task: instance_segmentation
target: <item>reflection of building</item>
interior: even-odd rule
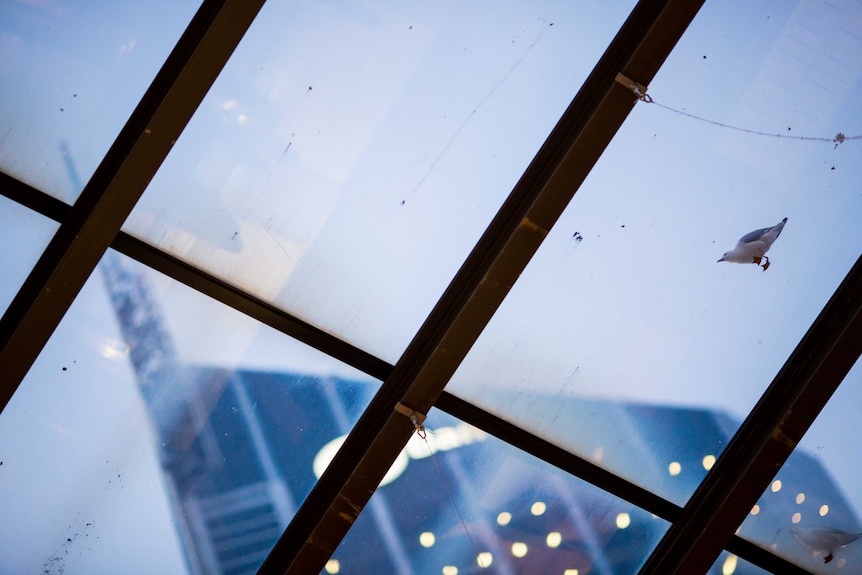
[[[366,383],[289,373],[270,373],[181,366],[156,305],[146,287],[145,279],[112,253],[101,264],[144,397],[161,440],[161,460],[191,572],[237,575],[255,572],[316,480],[315,467],[326,464],[326,447],[349,430],[375,390]],[[666,528],[666,523],[527,457],[448,416],[435,413],[432,423],[438,427],[428,446],[415,439],[334,555],[326,570],[347,573],[557,573],[569,575],[634,573]],[[681,504],[694,489],[737,426],[725,416],[709,411],[571,398],[570,418],[558,426],[560,436],[580,438],[576,451]],[[813,458],[797,452],[780,473],[781,488],[766,494],[750,524],[762,534],[786,525],[797,513],[801,525],[814,526],[826,511],[832,525],[853,529],[857,521],[823,468]],[[544,401],[560,402],[560,397],[532,398],[538,411]]]

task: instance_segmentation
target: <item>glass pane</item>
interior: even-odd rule
[[[767,575],[770,573],[732,554],[724,551],[709,571],[707,575]]]
[[[0,244],[0,268],[2,275],[0,282],[0,317],[6,310],[59,226],[54,222],[0,195],[0,228],[3,232],[3,240]]]
[[[334,360],[111,251],[84,288],[0,418],[0,573],[114,573],[118,566],[132,566],[140,573],[254,573],[316,481],[312,462],[325,441],[353,425],[379,385]]]
[[[623,21],[634,2],[533,2],[365,2],[360,6],[285,0],[268,2],[132,214],[124,229],[392,363],[399,357]]]
[[[858,361],[805,436],[741,526],[739,534],[763,547],[768,548],[813,573],[862,572],[862,543],[856,543],[862,534],[862,485],[859,480],[862,464],[859,460],[859,446],[857,424],[862,397],[862,361]]]
[[[124,0],[110,2],[57,0],[47,1],[18,1],[0,2],[0,118],[0,169],[70,204],[75,200],[132,112],[200,4],[195,0],[143,2]],[[73,155],[78,162],[74,168],[68,161]]]
[[[668,523],[439,411],[432,410],[427,420],[427,444],[418,435],[413,437],[322,573],[409,573],[433,575],[450,575],[474,573],[542,573],[568,575],[596,573],[635,574],[667,529]]]
[[[631,404],[723,413],[724,435],[732,434],[765,389],[862,251],[862,226],[858,225],[862,163],[858,161],[860,141],[831,142],[834,133],[862,134],[856,89],[862,79],[862,60],[850,55],[862,51],[862,21],[858,3],[793,2],[764,4],[740,1],[707,3],[648,90],[656,102],[720,122],[782,135],[825,136],[825,141],[799,140],[740,132],[666,110],[657,105],[639,102],[456,374],[449,390],[586,457],[602,442],[606,467],[681,504],[687,500],[698,481],[668,482],[666,458],[657,473],[648,471],[653,462],[717,436],[706,417],[697,425],[680,420],[645,436],[642,431],[649,423],[631,415]],[[748,231],[778,224],[786,216],[789,222],[769,253],[771,268],[716,261]],[[594,414],[586,406],[593,400],[616,406]],[[584,404],[574,412],[561,396]],[[710,446],[718,457],[724,442]],[[842,72],[825,74],[827,64]]]

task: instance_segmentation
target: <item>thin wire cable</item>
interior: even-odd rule
[[[452,494],[454,490],[452,486],[446,479],[439,464],[436,459],[435,454],[428,441],[427,436],[427,430],[420,424],[416,425],[417,433],[425,443],[438,474],[445,485],[445,490],[467,536],[476,555],[479,566],[484,569],[488,567],[483,562],[480,551],[467,526],[467,524]]]
[[[846,136],[840,132],[831,138],[825,137],[803,136],[788,134],[765,132],[727,124],[714,120],[695,115],[673,107],[659,103],[649,96],[645,94],[638,98],[646,103],[653,104],[659,107],[677,114],[720,127],[760,136],[807,141],[816,141],[833,143],[837,145],[849,140],[857,140],[862,139],[862,135],[850,136]]]

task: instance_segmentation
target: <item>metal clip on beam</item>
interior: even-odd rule
[[[424,439],[425,433],[424,422],[426,418],[426,415],[410,408],[399,402],[395,406],[395,411],[409,418],[414,425],[418,434]]]
[[[616,76],[615,81],[624,87],[633,92],[638,99],[649,103],[652,102],[652,98],[647,93],[648,88],[642,84],[634,81],[629,78],[622,73],[618,73]]]

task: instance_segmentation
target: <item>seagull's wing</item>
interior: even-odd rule
[[[762,228],[751,232],[743,236],[737,243],[742,245],[751,243],[757,241],[761,241],[762,237],[773,228],[772,227]]]
[[[862,533],[845,531],[841,529],[813,527],[814,528],[802,529],[796,528],[791,531],[800,543],[813,550],[818,551],[832,551],[845,546],[853,542],[862,537]]]
[[[774,226],[759,229],[751,232],[745,235],[739,240],[738,245],[744,245],[756,242],[764,242],[768,248],[778,237],[787,221],[785,217],[783,220]]]

